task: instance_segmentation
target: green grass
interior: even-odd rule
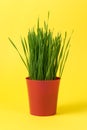
[[[58,73],[58,77],[60,77],[61,79],[62,76],[66,61],[69,53],[70,47],[70,42],[71,36],[67,41],[67,32],[65,32],[64,40],[63,38],[62,40],[62,36],[59,32],[55,37],[53,37],[53,33],[48,27],[48,22],[47,24],[44,20],[44,26],[42,27],[41,28],[39,24],[39,20],[38,18],[37,24],[37,28],[32,28],[28,33],[27,39],[23,38],[21,38],[21,42],[23,49],[25,57],[24,59],[23,57],[20,53],[13,41],[9,38],[10,43],[12,44],[18,53],[28,72],[28,76],[32,79],[37,80],[52,80],[56,78],[57,71]],[[49,15],[48,13],[48,17],[49,19]]]

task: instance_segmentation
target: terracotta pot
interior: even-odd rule
[[[27,83],[28,93],[30,108],[30,112],[32,115],[43,116],[48,116],[56,114],[57,102],[58,94],[59,86],[60,78],[57,77],[55,80],[31,80],[30,78],[26,78]]]

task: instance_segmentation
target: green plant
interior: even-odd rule
[[[71,36],[67,41],[67,32],[65,32],[65,35],[63,40],[62,41],[62,37],[60,33],[57,34],[57,36],[53,37],[53,33],[48,27],[48,22],[47,24],[44,20],[44,27],[40,27],[39,22],[39,18],[37,24],[37,29],[33,28],[34,29],[29,30],[27,38],[27,41],[25,38],[21,38],[21,41],[25,57],[25,60],[22,56],[17,48],[13,42],[9,37],[9,39],[11,43],[14,47],[18,53],[20,57],[27,69],[29,76],[31,79],[40,80],[51,80],[56,78],[57,70],[58,72],[58,76],[61,78],[65,65],[69,52],[70,46],[70,42]],[[48,17],[49,19],[49,14]]]

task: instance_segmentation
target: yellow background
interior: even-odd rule
[[[67,130],[75,129],[82,130],[87,130],[87,1],[85,0],[42,0],[4,0],[0,0],[0,130],[23,130],[21,129],[32,130],[36,129],[39,130]],[[38,16],[39,17],[42,25],[43,20],[47,18],[47,14],[50,10],[50,19],[49,26],[54,29],[54,34],[58,31],[63,33],[67,30],[69,36],[74,28],[74,33],[72,37],[71,44],[71,49],[69,57],[67,62],[65,68],[61,81],[59,94],[58,105],[58,114],[54,116],[50,117],[36,117],[29,115],[27,90],[25,78],[27,76],[27,72],[18,55],[14,48],[11,45],[8,40],[8,37],[11,37],[15,41],[17,46],[20,50],[22,52],[21,44],[20,39],[21,36],[27,36],[28,29],[36,24]]]

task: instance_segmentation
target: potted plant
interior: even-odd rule
[[[26,79],[28,91],[29,100],[30,108],[30,113],[33,115],[43,116],[47,116],[56,114],[57,102],[58,94],[60,79],[61,79],[65,64],[69,53],[70,46],[70,42],[71,36],[67,41],[67,32],[65,32],[64,40],[63,38],[62,40],[62,36],[59,32],[54,38],[53,35],[53,31],[51,31],[48,27],[48,22],[44,22],[44,26],[42,27],[40,27],[39,20],[38,18],[37,27],[37,28],[30,29],[28,33],[27,40],[25,38],[21,38],[21,41],[23,49],[25,55],[25,59],[23,58],[13,41],[9,38],[9,39],[11,43],[14,47],[18,53],[28,72],[28,76]],[[56,76],[57,74],[58,71],[58,76]],[[48,17],[49,19],[49,14]]]

